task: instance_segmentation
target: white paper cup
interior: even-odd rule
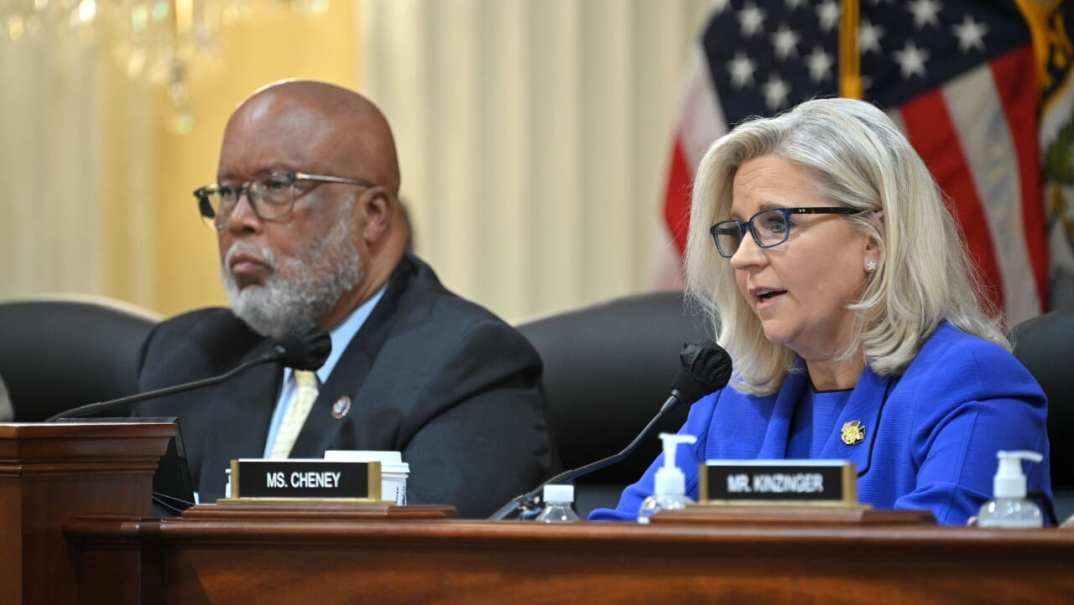
[[[406,505],[406,486],[409,473],[409,464],[402,461],[401,453],[396,451],[378,451],[326,450],[324,456],[324,460],[360,462],[371,462],[376,461],[381,463],[381,500],[401,505]]]

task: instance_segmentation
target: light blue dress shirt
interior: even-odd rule
[[[377,304],[384,294],[387,286],[384,286],[354,311],[329,334],[332,346],[330,355],[325,362],[316,372],[320,385],[325,383],[346,348],[368,318]],[[292,369],[285,367],[283,373],[282,386],[271,421],[263,455],[264,459],[270,457],[280,427],[289,407],[291,396],[295,386]]]

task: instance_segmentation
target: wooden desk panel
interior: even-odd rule
[[[545,525],[516,522],[423,521],[242,520],[233,517],[153,521],[84,518],[67,525],[84,603],[248,604],[437,603],[690,603],[697,602],[867,603],[1074,602],[1074,532],[1065,530],[997,531],[962,528],[735,526],[597,524]],[[117,583],[125,576],[141,578],[138,596],[116,601]],[[102,566],[114,571],[106,577],[99,574]]]
[[[151,513],[151,486],[157,463],[175,432],[174,424],[148,422],[144,423],[82,423],[60,424],[0,423],[0,602],[6,604],[62,604],[75,602],[75,578],[61,524],[71,517],[87,514],[147,515]]]

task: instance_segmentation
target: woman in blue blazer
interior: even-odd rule
[[[697,498],[697,464],[708,459],[848,459],[857,466],[860,500],[877,508],[929,509],[943,524],[964,524],[991,495],[997,450],[1029,449],[1045,454],[1045,463],[1026,467],[1030,489],[1050,494],[1045,396],[1031,375],[1009,352],[1010,346],[981,293],[956,224],[927,168],[892,121],[873,105],[843,98],[809,101],[782,116],[745,122],[715,143],[701,160],[694,186],[686,265],[688,295],[704,309],[736,366],[730,385],[696,402],[681,432],[697,436],[694,446],[680,446],[677,461],[686,474],[688,494]],[[635,519],[641,501],[652,493],[655,470],[663,463],[662,456],[624,493],[616,510],[596,509],[590,519]]]

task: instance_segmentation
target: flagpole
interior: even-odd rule
[[[839,35],[839,57],[840,91],[841,96],[856,99],[863,99],[863,90],[860,67],[860,57],[858,45],[859,5],[858,0],[842,0],[842,6]]]

